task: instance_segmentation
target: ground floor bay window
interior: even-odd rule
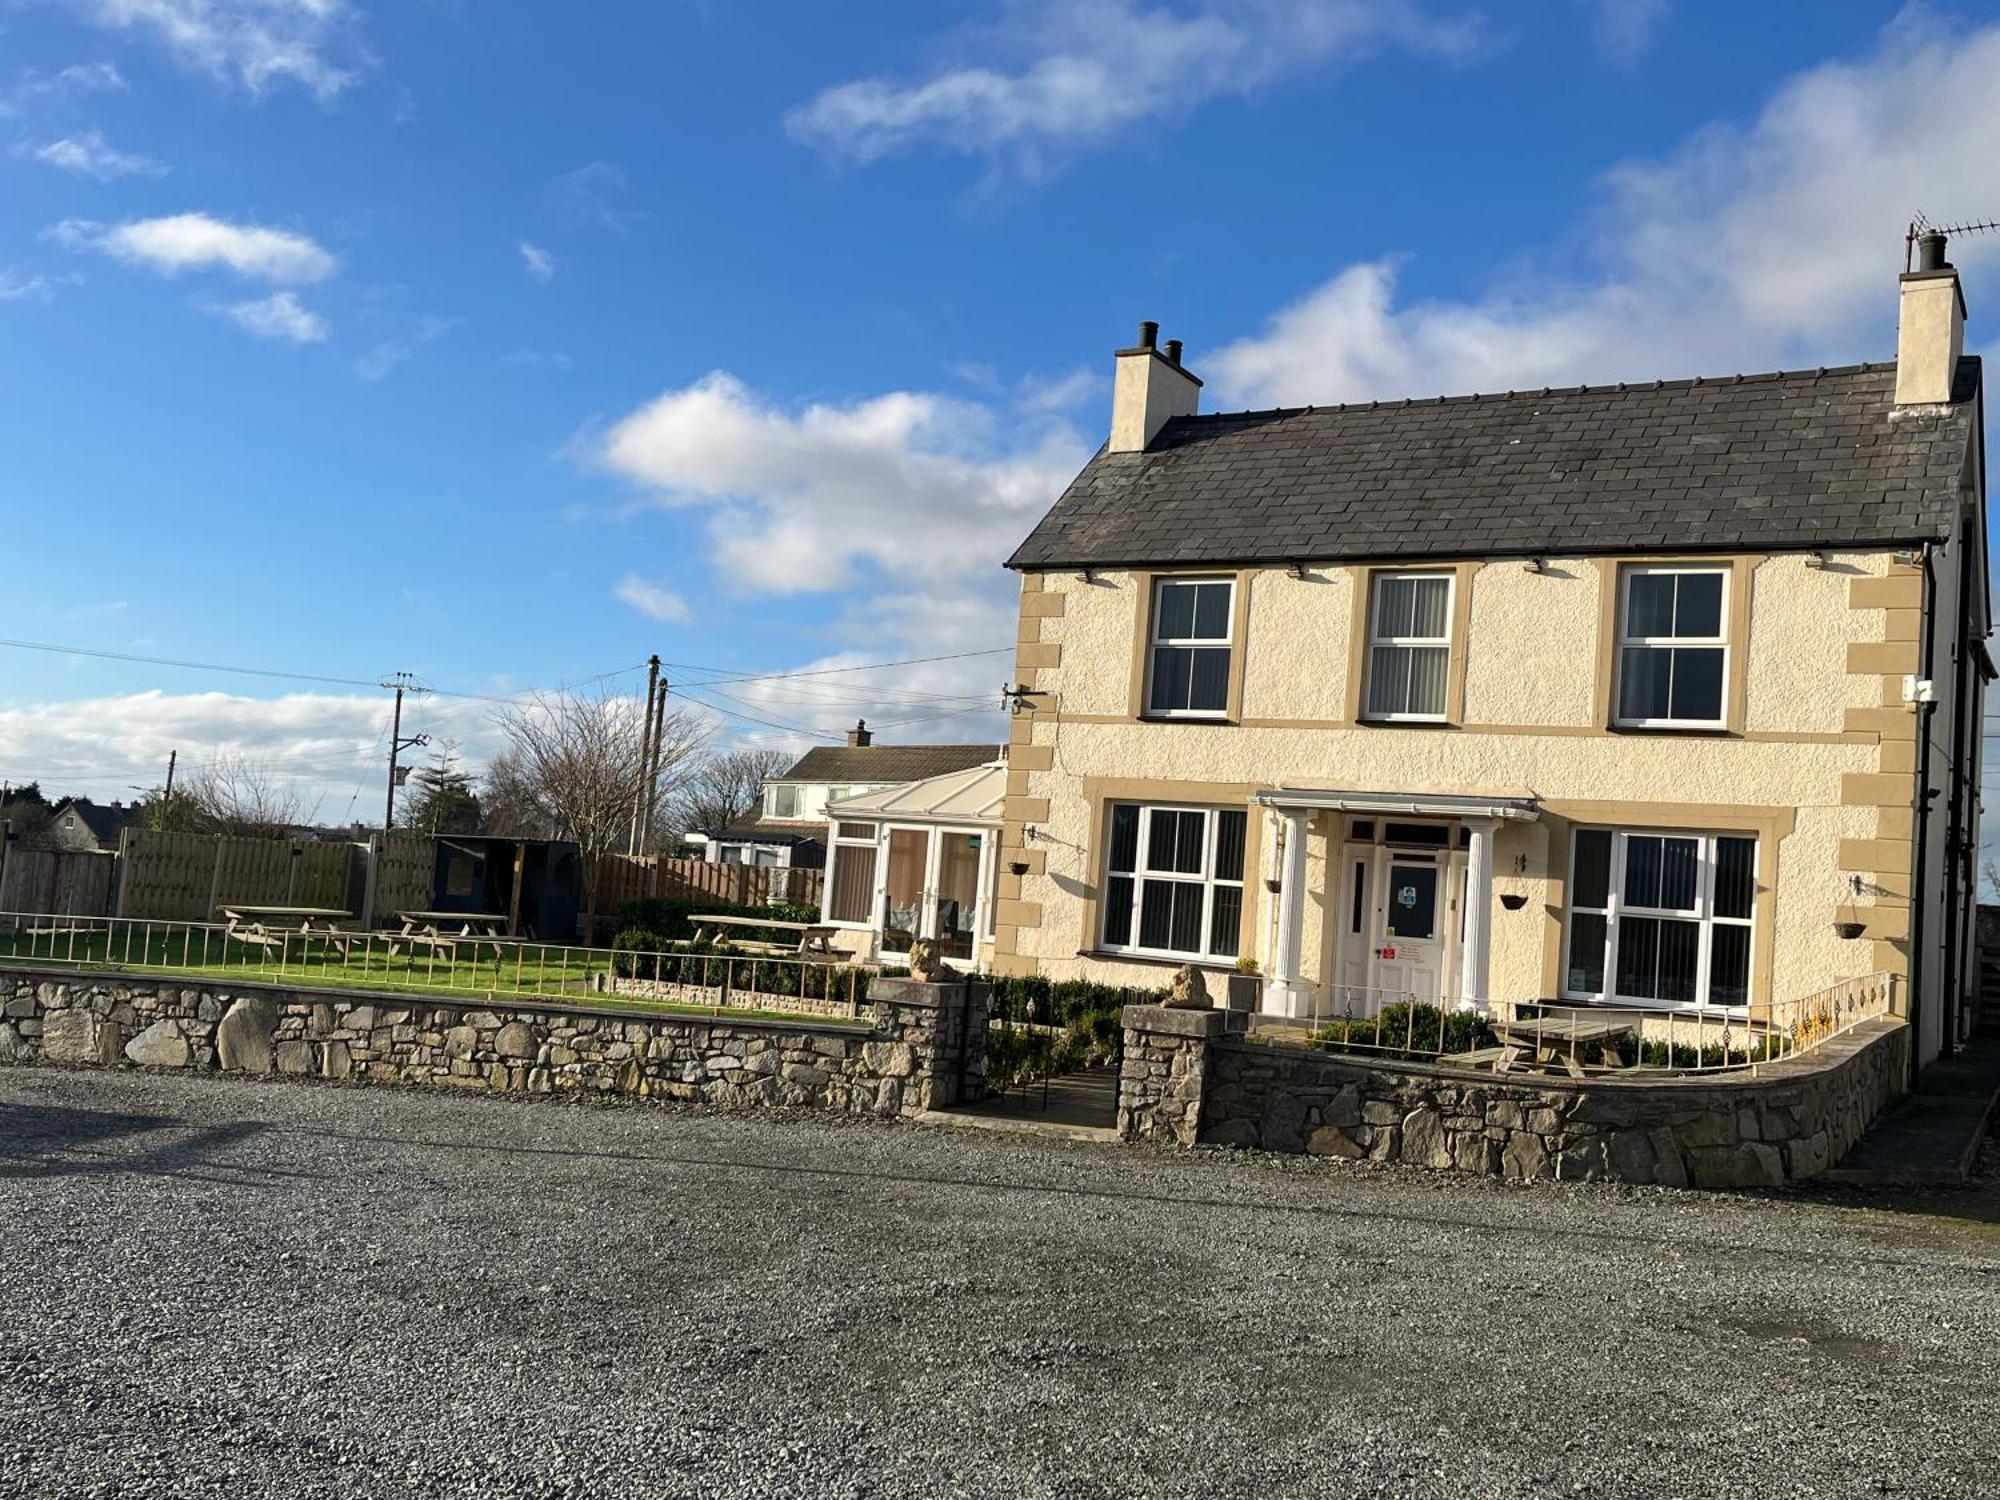
[[[1572,841],[1564,989],[1565,998],[1623,1003],[1741,1007],[1749,1002],[1757,845],[1753,836],[1579,828]]]
[[[1244,903],[1243,885],[1247,815],[1243,809],[1116,804],[1110,809],[1108,851],[1102,903],[1102,946],[1105,950],[1171,958],[1232,960],[1239,954]]]

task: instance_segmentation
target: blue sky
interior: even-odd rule
[[[630,668],[657,649],[699,702],[823,733],[863,712],[909,739],[995,734],[977,699],[1005,675],[1005,655],[699,689],[699,679],[1005,648],[1013,636],[1005,555],[1102,436],[1111,352],[1148,316],[1185,341],[1214,408],[1830,363],[1890,354],[1903,222],[1998,214],[2000,17],[1990,8],[1555,0],[1534,6],[1380,0],[998,0],[961,4],[360,4],[347,0],[0,0],[0,477],[15,538],[5,637],[368,681],[406,667],[441,687],[493,695]],[[0,648],[0,775],[110,795],[155,777],[169,747],[196,761],[224,746],[282,759],[333,818],[372,805],[382,694]],[[435,697],[418,717],[478,758],[493,743],[488,704]],[[1960,241],[1978,346],[1993,237]],[[729,732],[802,744],[803,736],[723,717]]]

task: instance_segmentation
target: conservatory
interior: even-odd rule
[[[965,970],[990,968],[997,876],[996,855],[1006,783],[1005,760],[928,779],[884,787],[829,804],[823,921],[839,930],[839,944],[864,959],[893,962],[906,957],[915,938],[934,938],[946,962]]]

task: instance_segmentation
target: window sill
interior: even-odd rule
[[[1236,972],[1234,959],[1179,957],[1170,957],[1153,954],[1101,949],[1077,949],[1076,957],[1101,962],[1115,962],[1175,969],[1190,966],[1209,972],[1227,974]]]
[[[1725,724],[1642,724],[1615,722],[1607,726],[1608,732],[1619,735],[1685,737],[1720,739],[1741,738],[1740,732]]]
[[[1165,724],[1204,725],[1235,725],[1238,721],[1225,713],[1149,713],[1137,715],[1139,722]]]
[[[1415,729],[1419,730],[1458,729],[1461,725],[1445,717],[1431,718],[1409,717],[1373,717],[1363,716],[1355,721],[1359,727],[1373,729]]]

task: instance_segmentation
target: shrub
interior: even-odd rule
[[[1031,1021],[1041,1025],[1066,1026],[1078,1018],[1099,1013],[1114,1016],[1126,1004],[1158,1004],[1170,993],[1165,988],[1148,990],[1108,985],[1088,980],[1053,981],[1043,975],[994,977],[989,1011],[994,1020]]]
[[[642,930],[671,941],[688,941],[696,935],[689,918],[699,915],[731,915],[789,922],[819,922],[821,910],[815,906],[787,905],[743,906],[681,898],[641,899],[623,903],[618,910],[619,935],[615,946],[626,947],[625,934]],[[757,929],[739,929],[736,936],[763,941],[783,941],[796,936],[782,931]]]
[[[1443,1011],[1436,1005],[1401,1002],[1383,1007],[1378,1017],[1333,1021],[1313,1031],[1310,1038],[1315,1044],[1338,1050],[1348,1046],[1402,1057],[1419,1058],[1445,1053],[1463,1053],[1495,1045],[1497,1040],[1484,1018],[1474,1012],[1461,1010]]]

